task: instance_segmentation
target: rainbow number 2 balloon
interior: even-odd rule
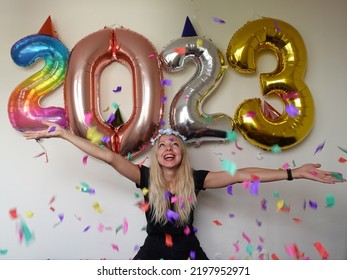
[[[10,121],[13,127],[19,131],[34,130],[38,130],[46,127],[40,122],[47,121],[54,122],[64,127],[68,126],[67,125],[66,113],[64,108],[56,107],[50,107],[44,108],[40,106],[40,100],[53,91],[64,82],[67,64],[69,57],[69,52],[65,45],[58,39],[52,36],[41,34],[34,34],[23,38],[14,44],[11,49],[11,55],[14,62],[18,65],[24,67],[28,67],[40,59],[44,59],[44,65],[42,69],[19,84],[12,92],[8,104],[8,113]]]

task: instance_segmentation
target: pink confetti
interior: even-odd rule
[[[243,148],[238,145],[237,141],[234,142],[237,149],[239,150],[243,150]]]
[[[128,223],[127,219],[124,219],[123,224],[123,234],[126,234],[128,230]]]
[[[91,123],[92,115],[90,112],[86,112],[88,113],[85,113],[84,118],[84,120],[87,126],[88,124],[88,127]]]
[[[102,223],[99,223],[98,228],[97,228],[99,232],[103,232],[105,227],[104,226]]]
[[[233,242],[233,246],[235,249],[235,253],[238,253],[240,249],[238,242],[234,243]]]
[[[250,111],[246,113],[245,116],[246,117],[254,118],[256,116],[256,112],[252,111]]]
[[[153,53],[151,55],[150,53],[148,57],[151,59],[157,56],[155,55],[157,54]]]
[[[85,155],[82,160],[83,165],[87,165],[88,157],[88,155]]]
[[[118,245],[114,244],[111,244],[113,250],[115,250],[119,252],[119,248]]]
[[[295,99],[299,97],[299,93],[297,92],[289,92],[285,94],[281,97],[285,100],[288,99]]]
[[[191,231],[189,227],[190,226],[186,226],[184,229],[184,234],[188,236],[189,235]]]
[[[250,245],[251,241],[251,240],[243,231],[242,236]]]

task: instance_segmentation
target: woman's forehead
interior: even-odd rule
[[[178,137],[174,135],[162,135],[159,140],[160,141],[165,141],[163,142],[168,141],[178,141]]]

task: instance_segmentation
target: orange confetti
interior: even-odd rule
[[[222,224],[220,221],[216,220],[214,220],[213,223],[215,223],[217,226],[221,226]]]
[[[320,242],[317,242],[313,243],[314,246],[317,250],[320,255],[321,255],[322,259],[328,259],[329,255],[325,248],[324,247]]]
[[[183,54],[183,56],[186,52],[186,48],[185,47],[183,48],[174,48],[174,52],[178,54]]]
[[[272,254],[271,255],[271,259],[274,260],[279,260],[278,256],[274,253]]]
[[[11,218],[14,219],[18,218],[18,214],[16,208],[12,208],[14,209],[10,209],[9,213]]]
[[[303,222],[302,221],[302,219],[298,218],[294,217],[296,218],[293,218],[293,221],[297,223]]]
[[[165,243],[167,247],[172,247],[173,245],[172,236],[169,234],[165,234]]]
[[[347,160],[347,159],[346,159],[342,157],[340,157],[338,161],[341,163],[345,163]]]

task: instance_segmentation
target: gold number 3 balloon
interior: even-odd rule
[[[233,35],[229,43],[226,54],[229,64],[239,73],[254,73],[256,69],[255,58],[260,50],[271,50],[275,54],[278,64],[275,70],[271,73],[260,73],[260,80],[261,88],[263,96],[275,96],[281,100],[283,105],[283,112],[274,116],[264,113],[260,98],[247,99],[236,108],[234,120],[235,124],[247,141],[265,150],[270,150],[272,146],[277,145],[282,149],[290,148],[303,140],[308,134],[312,128],[314,116],[314,103],[310,91],[303,80],[306,69],[306,49],[302,38],[298,31],[287,23],[280,20],[269,18],[262,18],[247,23]]]

